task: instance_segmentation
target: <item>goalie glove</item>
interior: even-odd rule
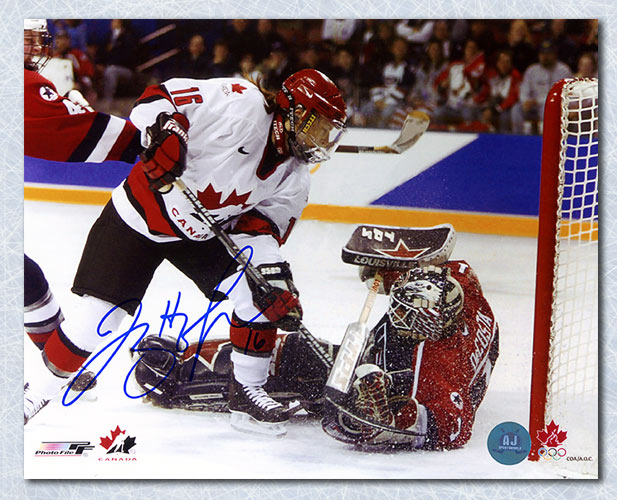
[[[357,393],[357,398],[355,404],[358,414],[380,424],[389,426],[394,424],[394,417],[388,405],[387,389],[391,384],[391,380],[382,369],[375,365],[371,364],[362,364],[356,368],[355,374],[357,378],[353,384],[353,387]],[[362,425],[360,429],[361,430],[364,441],[370,441],[383,432],[382,430]]]
[[[151,190],[158,190],[172,183],[181,176],[186,167],[186,159],[189,123],[185,116],[179,113],[170,114],[162,111],[157,117],[155,123],[146,129],[148,145],[144,151],[140,153],[141,165],[147,177]]]
[[[259,271],[272,287],[265,295],[249,278],[249,284],[253,297],[253,303],[274,326],[286,331],[295,331],[299,327],[303,314],[299,299],[299,293],[293,282],[292,274],[288,262],[283,262],[272,264],[263,264],[257,267]]]

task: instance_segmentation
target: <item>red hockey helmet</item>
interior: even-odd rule
[[[46,19],[24,19],[24,67],[31,70],[40,72],[47,63],[51,56],[52,38],[47,28],[47,23]]]
[[[293,74],[284,81],[280,90],[277,95],[277,104],[285,112],[289,122],[288,138],[291,150],[296,158],[306,163],[317,163],[328,159],[339,143],[346,128],[346,106],[338,88],[325,74],[313,69],[304,69]]]

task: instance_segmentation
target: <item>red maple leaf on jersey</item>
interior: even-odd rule
[[[246,87],[242,86],[242,85],[237,83],[233,83],[231,87],[232,91],[232,92],[236,92],[240,94],[242,94],[245,89],[246,91]]]
[[[545,446],[551,447],[555,447],[561,444],[566,440],[567,436],[567,432],[562,430],[561,432],[559,429],[559,425],[555,424],[555,423],[552,419],[549,425],[547,425],[545,429],[537,432],[537,437],[540,442]]]
[[[116,429],[111,431],[111,437],[101,437],[100,445],[106,449],[109,449],[118,435],[122,434],[120,433],[125,433],[125,431],[120,429],[117,425]]]
[[[246,202],[252,191],[239,195],[235,189],[230,194],[223,202],[222,198],[222,193],[215,190],[212,185],[208,185],[204,191],[198,191],[198,198],[205,208],[212,210],[231,205],[240,206],[241,208],[245,208],[249,205]]]

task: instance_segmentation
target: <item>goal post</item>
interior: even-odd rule
[[[584,474],[597,475],[598,445],[598,161],[598,79],[565,79],[554,84],[547,98],[544,113],[535,304],[532,373],[529,428],[532,444],[529,460],[542,460]]]

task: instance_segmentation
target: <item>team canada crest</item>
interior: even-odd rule
[[[129,454],[133,455],[135,452],[136,441],[135,437],[129,436],[126,432],[126,430],[122,430],[118,425],[115,429],[110,431],[110,436],[100,437],[100,445],[107,450],[106,454]]]
[[[537,431],[537,438],[543,446],[548,447],[556,447],[564,443],[567,438],[567,431],[559,429],[559,425],[552,420],[543,430]]]

